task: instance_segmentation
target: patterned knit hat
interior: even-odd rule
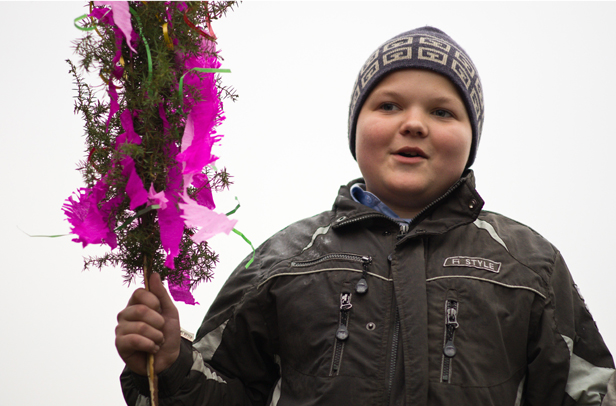
[[[360,71],[353,90],[349,111],[349,143],[352,154],[356,159],[355,144],[357,119],[362,106],[371,92],[385,76],[400,69],[413,68],[427,69],[443,75],[455,85],[463,99],[471,124],[473,138],[469,157],[465,168],[470,167],[474,161],[481,133],[484,117],[484,107],[482,87],[476,68],[467,54],[453,39],[443,32],[433,27],[426,26],[403,33],[389,40],[379,47],[367,60]]]

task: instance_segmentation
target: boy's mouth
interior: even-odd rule
[[[427,158],[426,154],[420,149],[418,148],[408,147],[404,147],[394,152],[395,155],[398,155],[409,158],[414,157],[418,157]]]

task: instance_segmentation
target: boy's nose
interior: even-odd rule
[[[400,128],[400,133],[405,136],[413,136],[426,137],[428,134],[428,128],[425,123],[425,121],[421,113],[409,111],[405,118],[405,119]]]

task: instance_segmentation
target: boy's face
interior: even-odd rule
[[[471,124],[464,104],[453,84],[445,77],[427,70],[407,69],[393,72],[380,82],[370,94],[359,113],[356,130],[356,157],[368,190],[376,195],[397,214],[403,218],[412,218],[426,206],[446,192],[461,176],[469,156],[472,140]]]

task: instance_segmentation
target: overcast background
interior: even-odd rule
[[[609,347],[616,352],[615,287],[616,282],[614,161],[615,75],[616,3],[445,3],[381,2],[247,2],[213,25],[224,60],[225,82],[235,87],[240,96],[236,104],[226,103],[227,122],[218,131],[226,136],[215,153],[234,178],[230,193],[214,196],[221,212],[233,209],[235,195],[241,200],[237,227],[257,245],[288,223],[329,209],[339,186],[360,175],[347,146],[347,112],[351,89],[359,68],[375,48],[395,34],[423,25],[435,25],[450,35],[470,53],[481,75],[485,93],[486,119],[475,168],[478,189],[486,201],[485,209],[502,213],[531,226],[555,244],[562,252]],[[120,269],[82,272],[82,256],[103,252],[96,246],[83,249],[70,238],[29,238],[18,227],[31,234],[62,234],[70,230],[60,210],[64,200],[83,183],[75,164],[84,157],[82,117],[73,115],[73,86],[65,59],[72,58],[71,42],[83,34],[73,27],[73,19],[86,12],[85,2],[57,3],[1,2],[0,131],[0,248],[2,255],[0,290],[0,405],[123,405],[118,377],[123,365],[114,348],[115,319],[136,286],[124,287]],[[194,293],[201,306],[178,305],[183,328],[195,332],[220,285],[250,249],[237,235],[215,237],[210,243],[221,258],[213,282],[200,286]]]

